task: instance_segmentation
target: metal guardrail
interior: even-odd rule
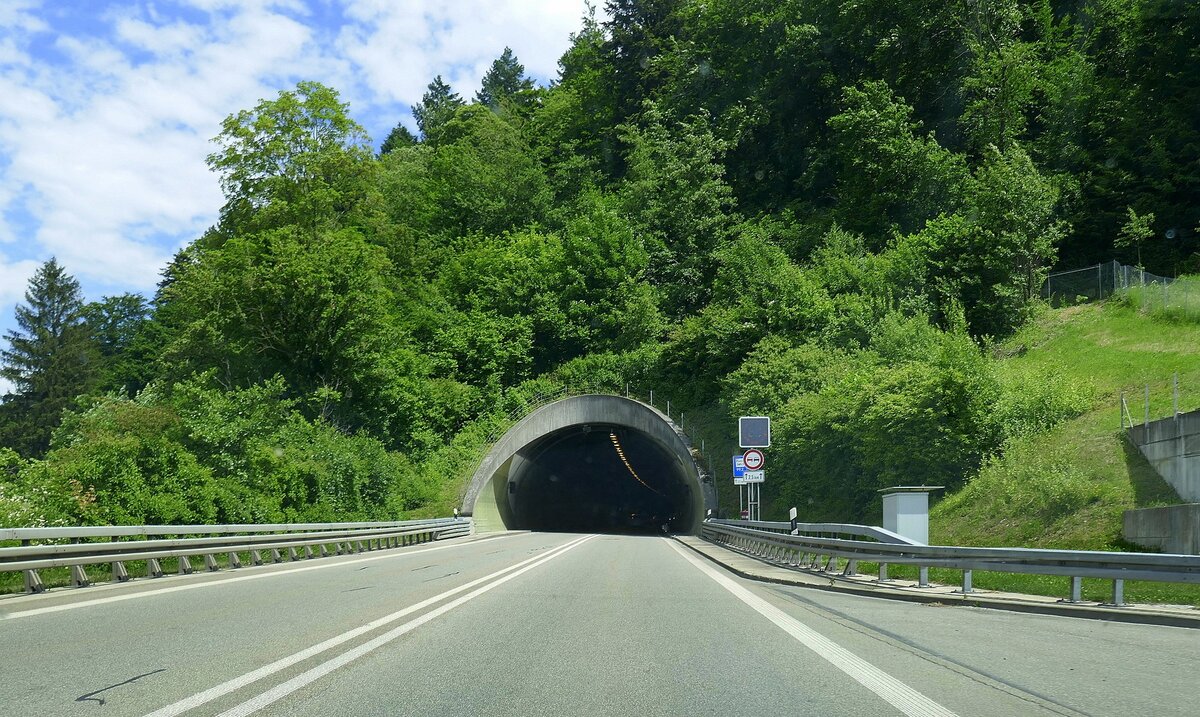
[[[46,589],[37,570],[70,567],[72,586],[83,587],[91,584],[84,566],[111,563],[114,581],[126,581],[132,578],[123,563],[136,560],[145,561],[147,577],[163,577],[161,559],[177,558],[179,575],[195,572],[191,557],[203,556],[205,570],[214,571],[221,569],[215,555],[227,553],[229,568],[243,567],[239,553],[249,553],[252,565],[264,564],[263,553],[268,552],[271,563],[302,559],[383,549],[470,535],[473,523],[467,518],[442,519],[383,522],[237,525],[127,526],[104,526],[0,529],[0,541],[22,541],[20,546],[0,548],[0,572],[24,572],[26,593],[42,592]],[[136,539],[99,542],[78,542],[89,538],[132,538]]]
[[[896,533],[878,527],[836,523],[798,523],[797,528],[800,534],[818,537],[834,537],[846,535],[870,538],[883,543],[905,544],[914,545],[918,543]],[[788,534],[791,530],[791,524],[787,522],[749,521],[735,521],[713,520],[714,524],[730,525],[777,533]]]
[[[1200,584],[1200,556],[1189,555],[1012,548],[933,546],[910,542],[883,542],[878,533],[892,534],[879,528],[836,524],[800,524],[802,535],[791,535],[778,529],[790,530],[789,523],[747,524],[741,521],[708,520],[702,525],[701,536],[773,562],[825,572],[837,572],[839,558],[847,560],[842,575],[856,575],[858,561],[879,563],[879,582],[888,582],[888,564],[914,565],[919,568],[919,585],[928,587],[928,568],[933,567],[962,570],[962,593],[972,593],[972,570],[1014,573],[1068,576],[1071,582],[1068,602],[1081,602],[1081,582],[1084,577],[1113,580],[1112,605],[1124,605],[1124,580],[1189,583]],[[824,536],[834,533],[877,538],[873,540],[855,540]]]

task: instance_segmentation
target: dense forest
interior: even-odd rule
[[[550,87],[537,87],[506,48],[470,99],[436,76],[414,111],[417,134],[401,123],[376,147],[333,88],[306,81],[225,119],[208,160],[226,195],[219,221],[166,266],[153,298],[127,294],[87,301],[67,269],[50,259],[31,281],[0,359],[13,391],[0,402],[0,524],[230,522],[374,518],[450,509],[460,477],[504,415],[531,395],[558,387],[658,388],[684,410],[728,416],[765,413],[776,418],[772,486],[782,505],[803,505],[812,519],[857,518],[869,513],[879,486],[912,483],[959,486],[1015,437],[1039,431],[1081,410],[1079,390],[1049,375],[1014,384],[996,378],[996,343],[1028,320],[1047,271],[1116,258],[1170,276],[1200,268],[1200,9],[1184,0],[609,0],[604,22],[585,16]]]

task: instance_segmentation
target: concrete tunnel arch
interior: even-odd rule
[[[627,530],[655,531],[665,522],[673,533],[690,533],[697,530],[707,511],[716,509],[716,490],[711,478],[697,464],[686,436],[667,416],[648,404],[621,396],[592,394],[565,398],[540,407],[511,427],[491,448],[474,473],[463,501],[463,513],[474,517],[477,532],[513,529],[611,532]]]

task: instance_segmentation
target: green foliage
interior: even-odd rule
[[[625,213],[638,231],[645,234],[650,260],[647,276],[651,283],[661,288],[663,313],[672,318],[679,318],[698,309],[708,302],[714,265],[712,253],[730,234],[734,225],[732,192],[723,179],[724,171],[720,161],[725,147],[713,136],[707,119],[698,115],[684,122],[673,122],[652,104],[646,104],[640,126],[625,126],[622,140],[631,147],[627,157],[628,174],[621,190]]]
[[[534,84],[533,80],[525,76],[525,68],[516,58],[510,47],[505,47],[500,57],[496,59],[482,78],[480,90],[476,93],[475,101],[495,111],[500,111],[505,104],[519,108],[528,106],[532,99]]]
[[[1089,472],[1065,458],[1035,479],[1023,466],[1036,440],[1091,417],[1090,402],[1107,390],[1075,370],[1111,371],[1080,348],[1069,364],[1014,371],[1007,336],[1026,337],[1044,274],[1057,259],[1074,266],[1110,258],[1114,245],[1167,275],[1197,262],[1197,44],[1200,10],[1173,0],[955,3],[926,0],[612,0],[601,24],[590,6],[551,86],[536,89],[508,47],[487,72],[474,104],[467,104],[439,75],[413,110],[421,138],[397,124],[373,157],[367,137],[333,89],[309,81],[225,119],[209,162],[226,193],[220,223],[176,254],[150,306],[137,296],[107,297],[86,307],[67,276],[28,307],[3,363],[17,390],[0,404],[0,445],[18,447],[24,458],[0,452],[1,511],[27,521],[276,520],[378,517],[449,510],[491,433],[529,404],[560,390],[655,390],[689,412],[769,413],[777,418],[772,499],[799,506],[813,519],[872,520],[880,485],[941,482],[977,500],[972,481],[1026,482],[1039,495],[1004,498],[1047,520],[1069,522],[1068,512],[1112,516],[1123,496],[1082,487]],[[54,331],[31,330],[56,300],[65,318]],[[1160,349],[1143,360],[1165,371],[1164,339],[1140,338]],[[64,409],[68,416],[43,460],[25,461],[40,453]],[[33,366],[47,367],[58,379],[35,390]],[[44,343],[71,325],[72,349]],[[1166,291],[1163,312],[1187,314]]]
[[[416,382],[424,370],[420,359],[395,332],[388,312],[391,296],[383,280],[388,260],[352,230],[323,232],[315,236],[294,227],[284,228],[232,239],[219,248],[204,252],[164,290],[161,318],[178,327],[165,355],[174,377],[215,368],[218,380],[228,388],[247,387],[278,374],[284,376],[295,395],[312,399],[312,413],[352,431],[365,428],[403,443],[413,431]]]
[[[962,158],[943,149],[932,136],[918,137],[919,124],[912,119],[912,109],[896,97],[884,81],[870,81],[859,87],[845,87],[842,104],[843,110],[828,121],[834,136],[833,153],[837,168],[838,216],[843,226],[880,240],[895,232],[905,233],[919,230],[927,220],[941,213],[951,213],[961,206],[966,169]]]
[[[402,123],[398,123],[389,133],[380,146],[379,155],[383,156],[403,147],[411,147],[418,143],[418,139]]]
[[[451,236],[460,236],[473,232],[495,234],[542,221],[549,209],[550,193],[544,171],[535,161],[520,134],[513,126],[483,107],[471,106],[460,110],[445,120],[439,131],[437,145],[428,157],[429,187],[436,210],[435,229]]]
[[[0,410],[0,444],[17,449],[22,455],[33,457],[42,455],[48,447],[51,432],[58,423],[63,412],[75,405],[77,397],[88,392],[97,380],[99,353],[89,330],[79,283],[52,257],[32,277],[24,296],[25,302],[16,307],[17,330],[9,330],[5,336],[10,348],[0,351],[0,376],[13,383],[14,393],[4,397]]]
[[[347,115],[347,104],[340,102],[337,91],[314,82],[300,82],[294,91],[281,91],[275,100],[263,100],[252,110],[244,110],[227,117],[222,123],[222,132],[215,140],[220,149],[207,157],[209,167],[218,174],[227,200],[222,212],[222,224],[234,231],[294,224],[315,228],[339,221],[361,200],[370,183],[373,168],[369,139],[363,129]]]
[[[1142,215],[1138,215],[1133,208],[1127,208],[1128,220],[1121,228],[1114,242],[1114,246],[1121,248],[1136,248],[1137,266],[1142,266],[1141,249],[1143,243],[1154,236],[1153,224],[1155,220],[1155,216],[1153,212]]]
[[[454,115],[457,110],[465,104],[459,95],[438,75],[430,83],[420,102],[413,106],[412,111],[422,137],[427,142],[435,144],[439,141],[441,131],[444,126]]]

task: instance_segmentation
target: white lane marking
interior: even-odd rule
[[[0,621],[8,620],[64,611],[176,592],[247,581],[338,567],[391,558],[396,558],[475,544],[495,538],[487,537],[468,542],[439,545],[416,550],[399,552],[390,552],[373,556],[347,560],[321,563],[297,567],[207,581],[92,599],[52,606],[7,612],[0,612]],[[495,537],[509,537],[513,533]]]
[[[223,696],[362,635],[487,581],[540,560],[546,559],[570,548],[587,538],[581,538],[553,549],[547,553],[530,558],[459,586],[300,651],[152,712],[145,717],[173,717]]]
[[[529,571],[566,553],[595,536],[586,536],[570,543],[550,554],[538,558],[539,562],[527,565],[448,603],[316,666],[279,685],[222,713],[217,717],[246,717],[270,705],[297,690],[393,641],[416,628]]]
[[[958,717],[955,713],[896,678],[871,664],[777,608],[694,556],[670,538],[663,538],[684,558],[750,607],[765,617],[815,653],[910,717]]]

